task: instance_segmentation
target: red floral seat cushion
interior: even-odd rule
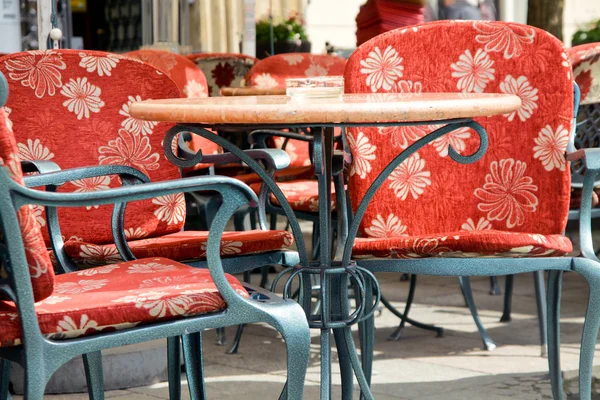
[[[22,235],[23,244],[30,275],[33,293],[35,301],[40,301],[51,295],[54,287],[54,271],[49,257],[46,248],[39,225],[36,220],[36,216],[30,204],[19,209],[17,215]],[[23,185],[23,175],[18,155],[17,145],[11,129],[11,123],[6,117],[5,109],[0,107],[0,167],[16,182]],[[6,278],[8,273],[4,264],[0,258],[0,278]],[[0,229],[0,240],[4,234]]]
[[[63,169],[95,165],[128,165],[146,173],[153,182],[180,178],[179,170],[164,157],[162,147],[163,136],[174,124],[139,120],[130,116],[129,111],[131,103],[149,99],[181,97],[181,92],[168,76],[146,63],[114,54],[93,51],[51,50],[45,51],[15,53],[0,59],[0,70],[7,78],[11,95],[7,104],[10,110],[9,117],[14,129],[20,158],[24,160],[49,160],[55,162]],[[183,195],[170,195],[132,203],[128,206],[125,218],[125,228],[143,231],[146,238],[181,231],[185,217],[185,201]],[[112,242],[111,221],[112,205],[104,205],[99,207],[73,208],[61,208],[59,212],[62,234],[67,238],[74,236],[99,244]],[[58,191],[71,192],[86,192],[120,186],[119,178],[113,176],[77,180],[63,185]],[[45,225],[42,207],[33,207],[39,222]],[[48,243],[46,229],[42,230]]]
[[[136,232],[127,232],[130,248],[136,258],[163,257],[182,262],[189,261],[202,260],[206,258],[206,246],[208,238],[208,232],[202,231],[185,231],[154,238],[136,240]],[[293,243],[293,236],[288,231],[272,231],[253,230],[237,232],[229,231],[223,233],[221,244],[221,253],[222,257],[246,255],[289,249]],[[81,266],[92,266],[103,265],[123,261],[114,244],[99,245],[71,239],[65,243],[65,250],[75,263]]]
[[[589,43],[568,49],[568,54],[572,64],[575,80],[579,86],[581,93],[581,104],[590,104],[600,102],[600,43]]]
[[[196,54],[188,55],[188,58],[194,62],[203,72],[206,77],[208,84],[210,96],[220,96],[220,89],[223,87],[240,87],[246,74],[259,59],[242,54],[228,53],[204,53],[202,54]]]
[[[226,304],[214,284],[207,269],[192,268],[164,258],[150,258],[123,263],[107,265],[78,272],[58,275],[54,292],[51,296],[35,304],[36,311],[41,333],[49,339],[60,340],[131,328],[139,325],[220,311],[226,308]],[[21,344],[22,329],[14,302],[1,301],[0,306],[0,346],[13,346]],[[248,298],[248,293],[235,277],[227,275],[227,280],[240,295]]]
[[[406,235],[410,238],[432,238],[459,231],[464,224],[474,220],[497,231],[549,236],[563,233],[568,217],[570,185],[570,172],[564,156],[570,133],[573,115],[573,82],[570,64],[561,42],[543,30],[519,24],[481,21],[440,21],[392,31],[381,35],[360,46],[348,60],[345,73],[345,89],[347,93],[422,92],[508,93],[518,95],[523,103],[518,110],[509,114],[475,119],[487,130],[490,146],[480,161],[465,165],[452,161],[448,155],[449,144],[462,155],[474,154],[479,142],[476,132],[462,129],[435,140],[407,159],[387,178],[368,207],[360,227],[361,237],[374,237],[372,227],[394,225],[395,236]],[[371,184],[392,159],[411,144],[433,130],[434,126],[350,128],[347,137],[354,158],[349,173],[349,190],[352,206],[355,211]],[[485,238],[498,245],[492,252],[504,252],[508,249],[534,244],[509,242],[512,234],[493,236]],[[476,248],[453,246],[456,251],[478,252]],[[488,252],[484,240],[480,243],[482,253]],[[382,251],[389,248],[385,242],[377,247]],[[457,242],[468,241],[461,233]],[[499,246],[504,239],[507,245]]]
[[[367,256],[405,258],[451,257],[542,257],[561,256],[572,251],[571,241],[563,235],[547,235],[500,231],[490,229],[480,230],[450,232],[433,235],[401,236],[406,228],[398,223],[396,218],[379,219],[368,229],[371,235],[380,237],[357,238],[353,250],[353,256]],[[482,228],[476,226],[470,219],[464,226],[468,229]],[[484,225],[488,221],[482,218],[479,223]]]
[[[319,199],[318,182],[314,180],[296,180],[288,182],[279,182],[278,184],[293,210],[297,211],[312,212],[318,212],[319,208],[318,199]],[[331,193],[331,205],[332,209],[335,209],[335,192],[332,186]],[[261,185],[260,183],[256,183],[249,186],[258,194],[259,193]],[[273,204],[278,205],[280,204],[274,195],[270,192],[270,200]]]

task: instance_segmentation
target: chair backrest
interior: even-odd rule
[[[208,87],[205,75],[199,67],[187,57],[161,50],[138,50],[124,54],[125,56],[141,60],[151,65],[165,73],[173,80],[184,95],[189,98],[208,97]],[[192,140],[187,145],[194,151],[202,150],[204,154],[214,154],[220,152],[220,147],[215,143],[196,135],[192,135]],[[205,169],[211,166],[206,164],[198,164],[192,169]]]
[[[345,89],[347,93],[374,92],[492,92],[515,94],[521,98],[522,104],[518,110],[508,114],[476,119],[487,131],[489,138],[488,152],[476,163],[462,165],[452,161],[448,155],[449,145],[462,154],[472,154],[480,143],[476,133],[463,129],[439,138],[409,158],[391,174],[374,197],[361,223],[360,231],[364,236],[384,234],[390,236],[454,232],[464,229],[492,229],[544,234],[561,234],[565,228],[569,208],[570,174],[563,155],[569,139],[573,115],[573,83],[570,64],[560,41],[545,31],[529,26],[511,23],[474,21],[440,21],[395,30],[381,35],[360,46],[348,60],[345,73]],[[394,157],[434,128],[414,126],[349,129],[348,140],[354,157],[348,179],[351,204],[355,209],[373,181]]]
[[[571,62],[576,83],[578,84],[581,92],[581,104],[585,104],[600,103],[600,43],[596,42],[573,47],[567,50]]]
[[[208,88],[205,75],[199,67],[187,57],[166,51],[158,50],[145,49],[129,52],[124,54],[125,56],[141,60],[153,66],[169,76],[173,80],[184,95],[189,98],[208,97]]]
[[[201,53],[197,54],[188,55],[188,58],[194,62],[203,72],[207,79],[210,96],[220,96],[220,89],[223,87],[240,87],[243,80],[247,73],[259,59],[243,54],[227,53]]]
[[[285,79],[292,78],[298,78],[318,76],[343,76],[346,60],[340,57],[329,55],[315,55],[308,53],[290,53],[274,55],[266,58],[257,63],[248,73],[247,80],[250,86],[255,86],[263,88],[286,87]]]
[[[580,89],[581,97],[581,102],[577,119],[577,129],[574,142],[576,148],[595,148],[600,147],[600,43],[590,43],[566,49],[572,64],[574,78]],[[580,162],[571,163],[572,183],[573,187],[581,187],[584,178],[585,166]],[[579,208],[578,196],[573,196],[572,201],[572,208]]]
[[[11,94],[7,104],[10,109],[9,117],[15,130],[21,160],[51,160],[64,169],[93,165],[119,164],[134,167],[147,174],[152,181],[175,179],[180,176],[178,168],[172,165],[163,155],[162,142],[164,135],[174,124],[137,120],[129,114],[131,103],[149,99],[182,97],[180,91],[170,78],[155,68],[141,61],[103,52],[62,50],[15,53],[0,59],[0,70],[7,78]],[[129,238],[150,237],[180,231],[183,226],[185,215],[184,195],[180,194],[133,203],[127,206],[125,225]],[[113,242],[110,225],[112,206],[81,208],[62,208],[59,212],[62,234],[67,238],[73,237],[99,244]],[[82,192],[98,190],[121,185],[118,177],[101,177],[78,180],[64,184],[59,190]],[[36,209],[36,213],[42,217],[42,211]]]
[[[340,57],[328,55],[315,55],[308,53],[291,53],[287,54],[280,54],[268,57],[260,61],[248,72],[247,81],[253,86],[268,88],[276,87],[286,88],[286,78],[297,78],[315,76],[341,76],[344,72],[346,60]],[[292,139],[276,138],[273,142],[274,148],[282,148],[285,144],[285,150],[290,156],[290,167],[311,166],[308,143]]]
[[[21,231],[26,258],[31,278],[34,300],[39,302],[52,294],[54,286],[54,271],[42,235],[40,227],[36,219],[37,215],[31,205],[21,207],[17,215]],[[9,176],[19,184],[23,184],[23,176],[19,159],[17,145],[11,129],[11,125],[6,115],[4,107],[0,107],[0,165]],[[0,260],[0,278],[6,278],[8,273],[1,257]],[[0,227],[0,238],[4,235]],[[0,85],[2,85],[2,77],[0,73]]]

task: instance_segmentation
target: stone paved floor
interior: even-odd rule
[[[498,343],[498,348],[491,352],[482,350],[480,339],[459,291],[455,278],[419,277],[416,300],[411,316],[423,322],[436,323],[446,329],[444,338],[435,338],[433,334],[409,326],[401,340],[395,343],[386,340],[397,324],[396,318],[385,309],[376,318],[376,338],[374,372],[372,388],[376,399],[424,399],[428,400],[479,399],[550,399],[550,389],[547,374],[547,360],[541,357],[532,276],[528,274],[517,277],[515,287],[513,321],[507,324],[498,322],[501,313],[502,297],[488,295],[488,278],[473,279],[473,288],[482,319],[491,336]],[[276,399],[284,382],[285,368],[284,345],[275,332],[266,326],[250,326],[245,332],[239,355],[226,355],[224,347],[213,346],[214,332],[204,333],[205,368],[209,399]],[[562,307],[562,362],[567,380],[565,385],[571,399],[577,399],[575,379],[578,359],[578,344],[587,294],[586,283],[575,274],[566,274]],[[138,399],[168,399],[167,384],[161,382],[149,386],[107,392],[107,398]],[[317,399],[319,391],[318,339],[315,331],[305,394],[306,399]],[[408,282],[400,282],[397,275],[379,275],[383,292],[400,307],[408,289]],[[85,394],[47,396],[48,399],[86,399]],[[334,384],[338,383],[339,375],[334,365]],[[334,386],[334,398],[339,398],[339,386]],[[233,337],[234,331],[228,330],[229,339]],[[184,386],[184,399],[189,397]]]

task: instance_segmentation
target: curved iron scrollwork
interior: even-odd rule
[[[467,127],[472,129],[479,135],[479,147],[472,155],[460,155],[450,144],[448,148],[448,154],[452,160],[462,164],[469,164],[478,161],[486,152],[488,145],[488,139],[486,131],[481,125],[474,121],[470,120],[465,121],[450,122],[418,140],[394,158],[378,176],[373,182],[365,194],[358,207],[354,215],[345,244],[341,264],[346,265],[350,262],[354,240],[358,232],[359,226],[369,204],[378,190],[392,172],[403,162],[408,158],[426,145],[439,138],[460,128]]]
[[[259,176],[278,201],[288,219],[296,245],[300,260],[300,264],[304,265],[308,265],[308,255],[302,234],[300,226],[286,197],[270,175],[265,170],[256,160],[248,155],[242,150],[225,139],[215,134],[200,126],[188,125],[176,125],[167,132],[163,144],[163,148],[165,155],[170,162],[181,168],[188,168],[202,162],[203,156],[201,150],[191,157],[183,159],[173,152],[172,141],[177,140],[179,134],[187,132],[200,136],[217,144],[237,157]]]
[[[379,304],[381,299],[381,293],[375,276],[369,271],[357,265],[353,260],[345,266],[338,262],[334,262],[331,268],[323,268],[320,262],[316,262],[312,262],[307,266],[299,265],[292,267],[286,269],[277,275],[272,284],[272,290],[275,290],[281,278],[289,273],[283,289],[283,298],[286,299],[294,296],[292,285],[294,279],[304,273],[312,275],[319,275],[324,283],[328,278],[337,277],[345,277],[349,278],[355,292],[356,307],[354,311],[346,317],[341,316],[337,319],[333,318],[325,312],[310,315],[309,326],[315,329],[335,329],[348,327],[364,320],[372,316]],[[319,301],[323,305],[322,310],[326,309],[326,305],[329,301],[327,291],[323,285],[319,293]],[[372,288],[374,300],[371,305],[367,304],[367,284]]]

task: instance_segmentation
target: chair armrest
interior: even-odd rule
[[[284,150],[278,149],[251,149],[249,150],[244,150],[244,152],[254,159],[259,160],[263,160],[267,165],[268,169],[281,170],[287,168],[290,164],[291,161],[289,155]],[[215,164],[224,164],[239,161],[238,157],[231,153],[224,153],[220,154],[203,155],[203,162]]]
[[[12,180],[5,171],[0,170],[0,194],[3,199],[10,195],[13,200],[10,205],[1,209],[2,213],[3,225],[7,227],[9,232],[19,232],[19,227],[16,211],[25,204],[38,204],[49,207],[79,207],[97,205],[122,203],[153,198],[170,194],[207,190],[219,192],[224,200],[218,211],[210,230],[207,245],[207,261],[209,270],[217,288],[227,303],[239,301],[240,297],[227,281],[222,266],[220,256],[220,242],[227,223],[236,211],[243,206],[256,206],[258,200],[256,195],[247,185],[233,178],[218,176],[205,176],[185,178],[175,180],[135,185],[90,192],[74,192],[68,193],[33,190],[20,185]],[[26,263],[16,263],[13,267],[13,276],[15,280],[29,279],[29,273]],[[23,297],[32,298],[31,289],[21,285],[17,287],[18,304]],[[5,212],[12,209],[13,213],[12,217],[5,218]],[[9,254],[11,249],[9,245]],[[18,259],[23,257],[14,257]]]
[[[243,151],[255,160],[263,160],[267,165],[267,170],[281,170],[287,168],[291,162],[289,156],[284,150],[276,149],[252,149]],[[201,162],[208,164],[225,164],[233,162],[238,162],[239,158],[231,153],[222,153],[220,154],[202,154]],[[193,160],[197,153],[189,149],[185,143],[185,137],[182,133],[178,145],[178,156],[186,160]]]
[[[29,188],[45,186],[47,191],[54,191],[60,186],[67,182],[76,180],[102,176],[118,175],[122,180],[124,187],[131,184],[151,182],[149,178],[143,173],[132,167],[116,165],[102,165],[61,170],[34,175],[24,177],[24,183]],[[72,272],[78,269],[64,251],[64,244],[61,235],[54,232],[60,232],[60,228],[57,209],[53,207],[46,207],[46,218],[52,247],[61,272]],[[124,218],[126,203],[119,203],[113,208],[112,223],[112,228],[114,240],[120,254],[126,260],[134,259],[125,238],[124,229]],[[51,170],[48,166],[43,166],[45,171]]]
[[[312,135],[284,131],[271,129],[259,129],[251,132],[248,136],[248,140],[251,145],[257,144],[264,148],[267,144],[265,142],[267,138],[272,137],[281,137],[303,141],[308,142],[312,142],[314,139]]]
[[[582,149],[566,154],[566,159],[571,162],[579,160],[583,163],[586,169],[584,176],[581,200],[579,220],[580,238],[580,250],[583,257],[599,262],[600,261],[594,252],[591,222],[591,212],[594,205],[594,188],[597,176],[600,171],[600,148],[589,148]]]
[[[61,169],[57,164],[51,161],[45,160],[29,160],[27,161],[21,161],[21,167],[24,173],[33,173],[37,172],[42,174],[56,171],[60,171]]]
[[[64,170],[59,170],[50,171],[48,167],[43,166],[43,171],[49,172],[42,172],[38,175],[31,175],[24,177],[24,181],[27,187],[35,187],[52,185],[55,186],[60,186],[67,182],[82,179],[102,176],[117,175],[123,179],[146,183],[151,181],[145,174],[134,168],[125,166],[115,165],[103,165],[99,166],[95,166],[75,168]]]

